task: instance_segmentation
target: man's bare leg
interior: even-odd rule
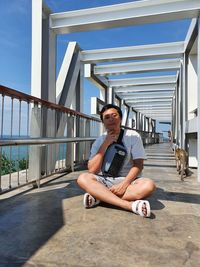
[[[151,195],[155,190],[155,188],[156,188],[154,183],[151,179],[145,178],[138,178],[138,179],[134,181],[134,183],[129,186],[126,191],[122,198],[122,199],[126,200],[131,201],[142,199],[144,199]]]
[[[123,209],[132,211],[132,206],[130,201],[124,200],[120,198],[114,194],[105,186],[96,180],[96,179],[93,174],[87,173],[82,173],[78,178],[77,182],[82,189],[83,189],[97,199],[104,202],[123,208]]]
[[[102,201],[122,208],[128,210],[132,211],[132,202],[136,200],[142,199],[148,196],[154,191],[155,187],[154,183],[149,179],[145,178],[141,179],[138,179],[134,184],[129,186],[126,191],[122,198],[119,197],[112,193],[109,189],[99,182],[96,179],[93,174],[88,173],[84,173],[79,176],[79,177],[77,181],[80,187],[97,199]]]
[[[153,181],[147,178],[141,178],[139,179],[138,179],[132,184],[128,187],[125,193],[122,198],[123,199],[130,201],[132,201],[144,199],[149,196],[154,192],[156,187]],[[143,204],[142,209],[143,215],[144,213],[146,217],[147,211],[146,206],[147,205]]]

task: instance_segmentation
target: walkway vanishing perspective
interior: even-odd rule
[[[200,99],[199,95],[200,87],[199,65],[200,59],[200,20],[199,16],[200,6],[200,0],[153,0],[135,1],[112,5],[101,6],[97,7],[70,11],[68,9],[55,11],[50,9],[43,0],[32,0],[32,35],[31,66],[32,70],[31,95],[35,97],[42,98],[53,103],[82,112],[84,104],[83,90],[84,86],[84,80],[90,81],[99,91],[99,95],[93,95],[91,101],[91,114],[99,117],[99,111],[105,103],[116,103],[123,111],[123,118],[122,125],[141,131],[154,132],[158,121],[171,124],[170,134],[173,144],[188,151],[189,157],[189,166],[198,168],[198,181],[200,181],[200,144],[197,140],[200,136],[200,127],[198,123],[200,110]],[[139,40],[135,43],[133,38],[131,42],[127,44],[121,35],[120,39],[120,47],[114,43],[114,39],[107,45],[103,45],[100,38],[98,38],[98,45],[87,47],[80,41],[70,40],[70,33],[98,32],[98,37],[105,37],[100,30],[123,29],[128,30],[129,36],[134,36],[134,27],[156,24],[160,26],[167,22],[181,22],[181,20],[189,21],[188,27],[184,35],[179,39],[172,26],[172,35],[178,38],[173,41],[163,38],[159,43],[157,38],[146,41]],[[48,121],[48,125],[42,126],[43,134],[47,136],[63,135],[64,129],[61,117],[54,117],[51,110],[44,115],[43,122]],[[57,63],[57,52],[60,44],[56,40],[60,35],[66,42],[66,50],[60,67]],[[39,136],[40,115],[32,112],[32,128],[30,132],[35,138]],[[29,161],[30,169],[33,168],[35,173],[36,166],[40,166],[40,158],[33,153],[33,158]],[[47,171],[51,171],[52,163],[49,158]],[[167,33],[160,29],[160,38]],[[149,38],[153,31],[149,30]],[[94,35],[90,35],[91,39],[95,39]],[[58,119],[56,126],[53,122]],[[58,70],[58,76],[56,76],[56,70]],[[146,34],[141,31],[142,36]],[[180,31],[184,30],[180,26]]]
[[[200,193],[197,185],[196,170],[191,169],[191,176],[186,178],[182,183],[176,171],[173,152],[167,143],[146,146],[147,159],[145,163],[144,175],[153,178],[158,186],[154,195],[150,198],[152,209],[152,218],[146,219],[128,212],[104,204],[92,209],[84,209],[82,205],[83,193],[76,184],[76,179],[81,171],[72,172],[38,188],[8,199],[2,194],[0,201],[0,233],[0,267],[17,266],[47,266],[52,267],[59,266],[68,266],[83,267],[87,266],[110,267],[159,267],[168,266],[178,267],[183,266],[198,267],[200,255]]]

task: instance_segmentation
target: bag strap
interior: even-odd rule
[[[124,129],[121,129],[120,132],[119,136],[117,140],[117,143],[121,144],[122,142],[124,131]]]

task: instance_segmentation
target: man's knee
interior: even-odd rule
[[[139,187],[141,192],[145,195],[150,195],[155,191],[156,187],[154,182],[152,182],[154,181],[148,178],[142,178],[137,180],[136,179],[135,185],[136,183]]]
[[[155,184],[152,180],[147,178],[145,181],[144,185],[146,190],[150,193],[153,193],[154,192],[156,188]]]
[[[82,175],[81,173],[77,179],[77,182],[79,186],[83,185],[85,183],[86,177],[86,173],[82,173]]]
[[[82,175],[81,173],[77,179],[77,182],[79,186],[83,186],[87,184],[87,183],[91,181],[91,179],[94,179],[92,174],[88,173],[82,173]]]

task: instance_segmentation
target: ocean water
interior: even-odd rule
[[[29,154],[29,147],[27,146],[6,146],[4,147],[0,147],[0,150],[1,154],[5,155],[8,159],[15,160],[19,160],[28,158],[27,157],[28,152]],[[12,136],[12,138],[8,135],[3,135],[3,139],[15,139],[19,137],[17,136]],[[27,136],[20,136],[23,138],[27,138]]]
[[[9,159],[13,160],[17,160],[26,159],[29,152],[29,147],[27,146],[14,146],[10,147],[3,147],[2,150],[2,154],[4,154]]]

